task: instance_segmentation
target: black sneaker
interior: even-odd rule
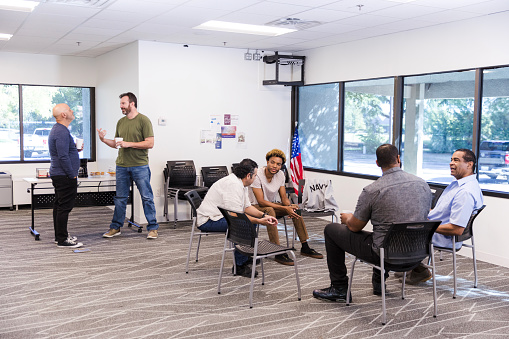
[[[67,237],[68,240],[77,241],[77,237],[75,236],[71,236],[69,233]],[[55,244],[58,244],[58,242],[56,238],[55,240]]]
[[[236,275],[239,275],[244,277],[251,278],[252,270],[252,266],[246,263],[246,264],[236,266]],[[259,276],[258,275],[258,271],[255,270],[255,277]],[[232,275],[234,272],[234,267],[232,267]]]
[[[346,302],[347,290],[348,290],[347,286],[343,287],[338,287],[330,286],[330,287],[322,289],[318,289],[313,291],[313,297],[320,299],[332,301],[337,302]],[[352,302],[352,298],[350,294],[350,302]]]
[[[290,266],[294,266],[294,262],[286,253],[284,254],[276,255],[274,258],[275,261],[281,264]]]
[[[57,244],[58,247],[65,248],[78,248],[82,246],[83,246],[83,244],[79,242],[68,239],[67,238],[64,242],[60,243]]]
[[[310,257],[318,259],[323,259],[323,255],[315,250],[311,248],[306,249],[306,250],[302,248],[300,254],[301,252],[301,255]]]

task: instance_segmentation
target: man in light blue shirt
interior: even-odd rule
[[[483,195],[475,175],[474,171],[476,160],[475,154],[470,150],[466,149],[459,149],[452,154],[450,165],[451,175],[455,177],[455,180],[447,186],[438,200],[434,209],[432,209],[428,215],[428,219],[433,220],[441,220],[441,224],[437,229],[432,240],[434,246],[444,247],[452,249],[452,238],[457,235],[461,235],[469,220],[473,210],[483,206]],[[416,284],[431,278],[431,274],[427,268],[421,265],[412,271],[406,282],[410,284]],[[461,248],[462,242],[456,242],[456,249]]]

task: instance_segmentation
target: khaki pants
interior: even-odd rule
[[[293,218],[292,220],[296,230],[298,236],[301,243],[306,242],[309,238],[305,224],[302,217],[298,218]],[[279,238],[279,234],[277,228],[277,224],[272,226],[267,226],[267,230],[269,237],[269,241],[276,244],[280,245]],[[278,211],[277,214],[273,207],[262,207],[258,205],[253,205],[254,207],[263,212],[274,217],[280,217],[288,215],[287,213]],[[278,205],[282,205],[279,202]]]

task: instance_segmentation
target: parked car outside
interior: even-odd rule
[[[506,176],[506,179],[509,183],[509,140],[489,140],[481,142],[478,160],[478,168],[479,174],[484,174],[488,176],[492,179],[496,179],[500,175]]]

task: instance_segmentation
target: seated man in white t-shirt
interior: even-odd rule
[[[298,208],[298,205],[292,204],[286,195],[285,182],[285,175],[281,170],[282,164],[286,162],[285,153],[278,149],[273,149],[266,154],[267,166],[259,169],[253,183],[251,185],[252,190],[251,201],[254,207],[265,213],[274,217],[289,216],[293,221],[297,233],[302,244],[301,254],[313,258],[322,259],[324,256],[308,246],[307,241],[309,238],[303,218],[295,212]],[[279,237],[277,225],[271,225],[267,227],[270,242],[279,244]],[[293,260],[289,258],[287,254],[275,256],[276,262],[286,265],[294,265]]]

